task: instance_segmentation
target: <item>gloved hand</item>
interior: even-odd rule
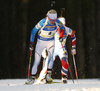
[[[76,55],[76,48],[72,48],[71,50],[71,54],[74,55]]]
[[[63,37],[59,37],[59,41],[62,42],[63,42]]]
[[[30,46],[29,49],[32,50],[34,49],[34,43],[32,42],[30,42]]]

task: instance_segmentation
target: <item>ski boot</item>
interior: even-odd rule
[[[34,83],[36,78],[35,76],[31,76],[30,79],[29,78],[27,82],[25,82],[25,84],[30,85]]]
[[[66,75],[63,75],[62,78],[62,83],[66,84],[67,83],[67,79]]]
[[[46,79],[46,83],[52,83],[53,79],[51,77],[51,73],[52,73],[50,69],[48,72],[47,70]]]

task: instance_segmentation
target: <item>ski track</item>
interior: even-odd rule
[[[46,84],[42,84],[38,85],[37,84],[31,85],[24,85],[24,83],[28,80],[26,79],[4,79],[0,80],[0,91],[100,91],[100,79],[79,79],[77,84],[77,80],[74,80],[74,84],[71,79],[68,79],[68,83],[67,84],[59,83]],[[54,82],[61,82],[61,80],[55,79],[54,78]]]

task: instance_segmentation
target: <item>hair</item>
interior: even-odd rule
[[[48,11],[48,12],[47,15],[48,13],[53,14],[57,13],[57,11],[52,9]]]

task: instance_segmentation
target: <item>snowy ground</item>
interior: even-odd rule
[[[4,80],[0,80],[0,91],[100,91],[100,79],[79,79],[77,84],[77,80],[74,80],[75,84],[74,82],[74,85],[71,79],[69,80],[68,78],[68,83],[66,84],[59,83],[49,84],[33,85],[22,85],[26,82],[24,81],[28,81],[25,79],[2,79]],[[54,82],[61,82],[61,80],[56,80],[58,79],[54,80]]]

